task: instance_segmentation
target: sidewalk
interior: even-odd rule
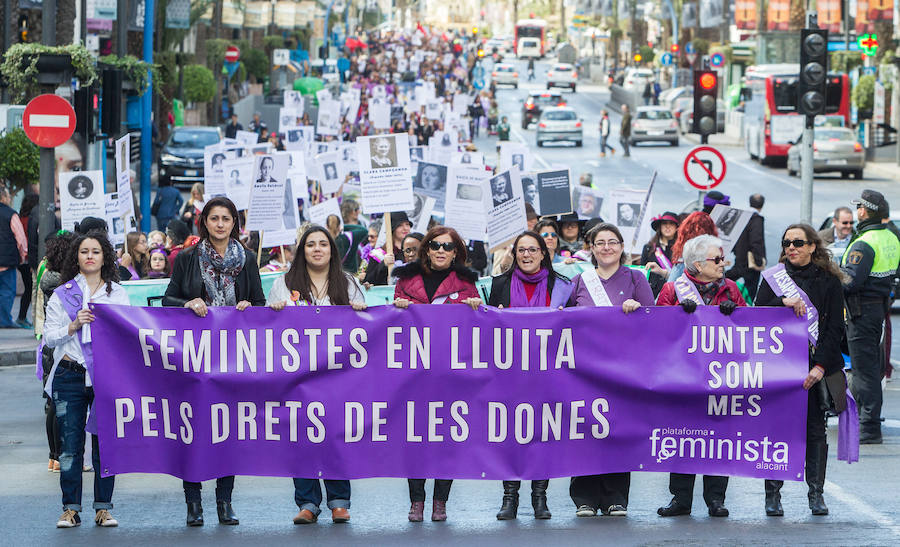
[[[0,367],[33,364],[35,363],[35,353],[38,343],[35,337],[33,329],[11,328],[6,329],[0,329]],[[12,308],[14,314],[18,312],[19,306],[19,297],[17,297]]]
[[[743,147],[743,143],[738,139],[727,136],[725,133],[717,133],[717,134],[709,136],[708,142],[708,146],[719,147]],[[690,133],[686,134],[682,134],[681,139],[687,142],[698,145],[700,144],[700,138],[699,134]]]
[[[865,170],[866,175],[870,177],[877,177],[890,179],[896,181],[900,181],[900,166],[897,161],[896,156],[896,150],[894,146],[876,147],[875,154],[875,159],[866,163]]]

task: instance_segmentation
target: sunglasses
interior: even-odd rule
[[[443,242],[443,243],[435,241],[431,241],[428,246],[430,250],[437,251],[440,249],[442,249],[447,252],[453,251],[456,247],[455,243],[451,242]]]
[[[800,248],[811,243],[811,242],[801,239],[788,240],[786,239],[781,241],[782,248],[789,248],[792,244],[794,248]]]
[[[543,232],[539,235],[543,238],[551,237],[553,238],[557,238],[558,234],[554,232]]]
[[[710,261],[717,265],[725,261],[725,257],[723,256],[717,256],[713,258],[707,258],[704,260],[709,261]]]

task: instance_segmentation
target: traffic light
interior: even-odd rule
[[[86,143],[93,142],[97,130],[96,117],[97,110],[99,106],[99,94],[97,90],[94,86],[84,86],[74,92],[73,105],[76,117],[76,122],[75,133],[78,133]]]
[[[121,128],[122,88],[123,74],[122,70],[117,68],[103,68],[101,72],[102,99],[101,130],[107,137],[118,138]]]
[[[478,27],[473,27],[472,29],[472,33],[473,37],[475,37],[477,36],[479,31]]]
[[[704,137],[717,132],[717,111],[718,79],[716,71],[706,70],[694,70],[693,75],[693,96],[694,104],[693,109],[692,132]]]
[[[27,43],[29,40],[29,25],[28,19],[26,15],[20,15],[18,23],[18,27],[19,33],[20,43]]]
[[[800,74],[798,90],[798,98],[799,112],[808,116],[813,116],[824,113],[826,98],[826,81],[828,57],[827,45],[828,41],[828,34],[826,30],[816,29],[801,29]]]
[[[679,51],[679,45],[677,44],[672,44],[671,48],[671,52],[676,55]]]

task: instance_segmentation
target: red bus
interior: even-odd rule
[[[546,52],[546,34],[547,24],[545,20],[539,19],[523,19],[518,21],[515,27],[514,46],[516,55],[521,58],[528,57],[543,57]]]
[[[796,64],[784,65],[766,65],[748,68],[740,98],[744,101],[744,135],[745,149],[750,157],[764,163],[774,159],[786,159],[789,147],[802,133],[805,117],[799,113],[797,105],[799,72]],[[850,117],[850,84],[847,74],[829,73],[827,77],[825,116],[838,118],[842,126],[849,127]]]

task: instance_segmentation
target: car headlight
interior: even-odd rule
[[[182,158],[180,158],[171,154],[161,154],[160,161],[167,164],[176,163],[182,161]]]

